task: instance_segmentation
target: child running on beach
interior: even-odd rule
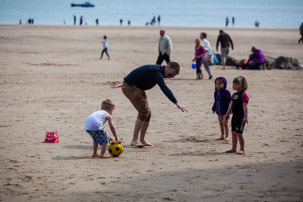
[[[91,136],[93,140],[93,153],[92,157],[98,157],[97,153],[98,145],[99,143],[101,147],[101,153],[100,158],[107,158],[109,157],[105,155],[105,153],[109,140],[113,140],[112,138],[108,136],[106,132],[104,130],[103,125],[108,121],[110,129],[112,133],[115,138],[115,141],[117,141],[121,143],[117,136],[115,128],[112,122],[112,114],[115,107],[111,100],[107,99],[108,100],[104,100],[101,104],[101,110],[94,112],[86,118],[85,125],[86,130]]]
[[[102,41],[103,45],[103,49],[101,54],[100,59],[102,59],[104,52],[105,52],[108,58],[109,61],[110,59],[110,57],[107,50],[108,50],[108,42],[107,37],[105,34],[103,37],[104,40]]]
[[[231,96],[230,92],[226,89],[227,87],[227,82],[225,78],[223,77],[219,77],[215,79],[215,86],[214,99],[214,103],[212,107],[212,111],[218,115],[218,119],[220,127],[221,133],[221,137],[216,140],[228,140],[228,123],[227,125],[228,120],[224,118],[228,109],[231,98]],[[225,138],[224,135],[224,131],[225,133]]]
[[[233,114],[231,123],[232,127],[232,149],[225,152],[228,153],[232,153],[243,154],[245,153],[244,146],[244,140],[243,133],[244,127],[246,122],[248,122],[248,110],[247,106],[249,101],[249,98],[245,91],[247,90],[248,86],[247,80],[242,76],[238,76],[240,77],[236,77],[233,81],[233,90],[238,91],[232,95],[232,97],[225,119],[228,120],[229,116],[229,115],[232,111]],[[238,152],[236,151],[237,147],[237,142],[239,138],[240,147],[240,151]]]

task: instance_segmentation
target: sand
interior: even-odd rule
[[[226,154],[225,151],[231,148],[231,142],[220,141],[216,140],[220,135],[217,117],[211,110],[213,102],[214,80],[195,80],[195,71],[190,67],[194,52],[194,41],[201,31],[207,32],[209,40],[214,50],[219,28],[165,28],[174,45],[171,59],[181,64],[181,74],[166,82],[182,105],[190,112],[183,113],[167,99],[158,86],[147,92],[152,114],[151,122],[146,137],[154,146],[141,149],[130,147],[136,112],[129,101],[125,98],[120,89],[110,89],[109,84],[114,81],[120,81],[133,69],[142,65],[155,63],[157,56],[157,42],[160,27],[132,27],[48,26],[0,26],[0,55],[1,116],[0,131],[1,135],[0,150],[0,201],[303,201],[303,137],[302,115],[303,71],[289,70],[244,71],[229,67],[223,71],[221,66],[211,66],[214,77],[223,76],[228,79],[228,90],[232,91],[231,84],[234,77],[241,75],[247,78],[249,86],[247,93],[250,98],[248,120],[244,133],[246,148],[246,155]],[[232,38],[236,47],[229,55],[237,59],[247,58],[253,45],[263,50],[265,54],[274,57],[282,56],[295,57],[303,64],[303,45],[296,43],[300,36],[297,29],[244,29],[230,28],[225,30]],[[119,137],[123,139],[124,151],[120,157],[107,159],[92,158],[92,140],[84,129],[84,121],[89,114],[99,109],[101,101],[107,98],[111,99],[117,106],[112,117]],[[55,144],[43,143],[47,130],[58,130],[60,143]],[[103,35],[108,35],[110,60],[105,57],[100,61],[101,43]],[[108,125],[104,128],[110,133]]]

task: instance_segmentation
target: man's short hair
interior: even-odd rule
[[[171,62],[167,64],[171,67],[171,68],[176,70],[176,74],[178,75],[180,71],[180,65],[176,62]]]
[[[202,36],[204,36],[202,37],[206,39],[207,38],[207,34],[204,32],[201,33]]]

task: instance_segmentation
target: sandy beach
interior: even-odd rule
[[[303,93],[303,71],[295,70],[284,70],[246,71],[229,67],[224,71],[221,66],[211,66],[214,77],[223,76],[228,80],[228,89],[232,94],[232,81],[234,77],[241,75],[247,78],[250,101],[248,105],[248,124],[244,131],[246,153],[244,156],[224,153],[231,148],[231,142],[215,140],[221,135],[217,118],[211,109],[213,103],[214,79],[208,81],[206,72],[203,66],[204,80],[195,81],[195,71],[191,67],[191,61],[194,55],[194,41],[202,31],[206,32],[214,51],[219,28],[183,28],[171,27],[165,28],[173,43],[171,59],[181,65],[180,75],[165,81],[178,100],[189,112],[184,114],[164,95],[158,86],[146,92],[148,97],[152,115],[147,138],[154,146],[139,149],[130,146],[134,124],[137,113],[120,89],[112,89],[108,86],[114,81],[121,81],[130,71],[139,66],[147,64],[154,64],[158,55],[158,47],[159,27],[129,27],[57,26],[1,25],[0,30],[0,85],[1,89],[0,158],[0,201],[179,201],[303,201],[303,109],[302,105]],[[303,44],[298,44],[299,34],[298,29],[251,29],[228,28],[224,29],[233,39],[235,48],[229,55],[239,60],[247,58],[252,46],[262,49],[266,55],[274,57],[282,56],[295,57],[303,64]],[[100,102],[106,98],[111,99],[116,105],[113,117],[118,136],[123,139],[124,151],[120,157],[106,159],[92,158],[92,141],[84,128],[84,121],[89,114],[100,109]],[[102,35],[108,35],[110,60],[99,59],[102,48]],[[57,130],[60,142],[56,144],[43,143],[47,130]],[[104,129],[111,134],[107,123]]]

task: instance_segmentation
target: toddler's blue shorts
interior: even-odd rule
[[[90,135],[93,139],[93,143],[96,143],[102,146],[103,145],[109,142],[110,138],[109,137],[104,130],[100,130],[94,131],[90,130],[86,130]]]

